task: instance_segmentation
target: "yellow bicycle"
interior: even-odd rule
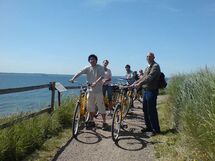
[[[112,120],[111,132],[112,134],[112,140],[115,142],[119,141],[118,140],[119,134],[120,136],[121,129],[126,128],[127,128],[127,126],[124,122],[123,120],[124,120],[129,110],[133,105],[133,97],[132,90],[125,86],[119,86],[120,90],[118,100],[118,102],[115,108]]]
[[[79,98],[76,104],[76,106],[74,110],[74,112],[72,124],[72,131],[73,137],[76,137],[79,131],[85,127],[85,123],[89,120],[89,112],[87,110],[87,93],[90,89],[89,85],[82,85],[81,83],[80,88],[80,93]]]

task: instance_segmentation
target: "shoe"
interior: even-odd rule
[[[107,123],[103,123],[102,130],[107,130],[108,128],[108,124]]]
[[[95,122],[93,121],[88,121],[90,122],[86,122],[86,126],[87,128],[91,128],[95,127]]]
[[[144,135],[148,137],[151,137],[156,135],[157,134],[151,131],[146,131],[148,132],[144,132]]]
[[[144,132],[142,133],[147,132],[151,132],[152,130],[148,128],[144,128],[140,130],[142,131],[140,132]]]
[[[113,111],[109,111],[107,115],[108,116],[113,116]]]
[[[94,116],[96,119],[100,113],[98,112],[100,111],[97,111]]]

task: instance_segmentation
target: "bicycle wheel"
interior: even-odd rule
[[[84,118],[85,122],[88,122],[90,118],[90,114],[87,110],[87,108],[85,104],[84,111]]]
[[[133,105],[133,98],[129,96],[123,96],[125,97],[121,100],[123,101],[122,104],[122,111],[123,115],[122,113],[123,120],[125,118],[129,111],[129,110]]]
[[[112,139],[115,143],[118,139],[120,131],[122,119],[122,115],[121,106],[120,104],[117,104],[116,108],[115,108],[113,116],[111,129]]]
[[[81,118],[80,111],[80,102],[78,102],[75,108],[73,118],[72,131],[73,137],[76,137],[77,136],[80,125]]]
[[[116,103],[120,103],[119,102],[120,93],[118,92],[113,92],[112,98],[112,102],[113,108],[118,104]]]

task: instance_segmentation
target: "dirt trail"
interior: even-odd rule
[[[102,120],[100,115],[95,121],[97,126],[96,130],[88,130],[84,129],[78,136],[77,139],[72,138],[61,150],[56,156],[53,160],[60,161],[132,161],[151,161],[155,160],[153,146],[153,142],[150,141],[150,138],[148,138],[142,134],[141,130],[144,126],[143,114],[142,110],[142,106],[139,102],[135,102],[135,107],[130,113],[125,120],[128,125],[128,127],[122,134],[117,144],[112,141],[110,129],[107,131],[103,131],[101,128],[102,124]],[[107,115],[107,121],[110,126],[111,124],[111,117]],[[162,99],[160,96],[157,101],[161,101]]]

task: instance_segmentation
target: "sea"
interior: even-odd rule
[[[23,112],[35,112],[48,107],[50,106],[51,97],[51,93],[48,88],[44,88],[46,89],[41,89],[23,92],[4,94],[0,95],[0,117],[4,117],[13,114],[15,114]],[[67,81],[72,77],[72,75],[68,75],[46,74],[36,74],[16,73],[0,73],[0,89],[16,88],[23,87],[34,86],[46,84],[49,84],[49,82],[58,82],[62,84],[64,86],[78,86],[80,82],[82,84],[86,82],[86,77],[84,76],[80,76],[75,83],[71,84],[71,83]],[[63,99],[64,98],[68,97],[71,95],[78,95],[80,90],[76,89],[71,89],[61,93]],[[118,83],[117,82],[120,77],[121,76],[113,76],[112,80],[113,82],[114,83]],[[56,96],[57,98],[57,93]]]

